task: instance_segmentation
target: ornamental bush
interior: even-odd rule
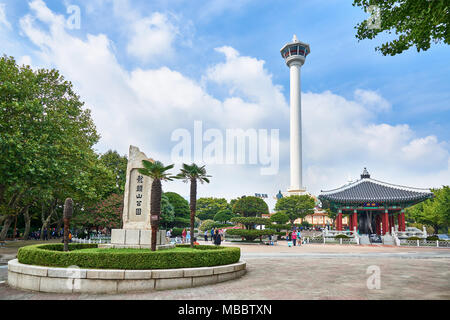
[[[342,239],[340,238],[344,239],[348,239],[351,237],[347,237],[349,236],[342,234],[338,234],[340,235],[337,235],[333,238],[338,239]]]
[[[254,230],[238,229],[229,229],[231,230],[227,230],[226,235],[235,235],[244,237],[246,240],[251,241],[262,236],[269,235],[273,235],[277,233],[273,230],[266,230],[268,229],[263,230],[259,230],[253,229]]]
[[[231,219],[231,222],[237,224],[237,223],[242,224],[246,226],[261,225],[270,225],[271,223],[271,221],[269,219],[257,217],[236,217]]]
[[[189,245],[182,245],[172,249],[152,251],[145,249],[99,249],[96,244],[69,244],[69,252],[63,252],[63,244],[42,244],[19,248],[18,257],[19,262],[24,264],[64,268],[75,265],[81,268],[141,270],[148,269],[169,269],[203,267],[207,267],[237,263],[240,258],[240,249],[236,247],[208,246],[195,246],[192,250]]]
[[[407,238],[407,240],[423,240],[421,238],[414,236]]]
[[[435,241],[439,240],[439,237],[435,235],[431,236],[429,236],[425,239],[428,241]]]

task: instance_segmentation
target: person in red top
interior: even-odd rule
[[[293,246],[296,246],[297,234],[294,230],[291,235],[292,240],[293,242]]]
[[[184,244],[186,241],[186,237],[187,233],[185,228],[184,230],[183,228],[182,235],[183,240],[182,240]]]

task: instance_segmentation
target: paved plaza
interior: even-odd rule
[[[16,290],[8,287],[6,283],[0,283],[0,300],[35,299],[41,300],[52,299],[129,299],[218,300],[249,300],[258,299],[267,300],[290,299],[424,299],[450,299],[450,249],[440,248],[430,248],[371,246],[333,245],[311,244],[298,247],[288,247],[284,241],[275,246],[253,245],[240,245],[242,252],[242,260],[247,261],[247,274],[240,279],[208,286],[185,289],[112,295],[62,294],[47,294]],[[367,271],[376,268],[380,273],[380,288],[368,289],[367,281],[373,274]],[[0,282],[7,280],[7,266],[0,266]],[[225,245],[237,245],[226,242]]]

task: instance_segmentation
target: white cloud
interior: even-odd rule
[[[73,82],[77,91],[92,111],[94,120],[102,137],[98,147],[102,151],[112,148],[126,154],[129,144],[138,145],[148,156],[170,162],[170,150],[175,144],[170,141],[171,132],[178,128],[192,129],[194,120],[203,120],[205,127],[217,128],[225,132],[225,128],[279,128],[281,137],[287,137],[289,130],[289,108],[281,87],[273,82],[271,73],[264,67],[264,61],[253,57],[241,56],[237,50],[228,45],[215,49],[224,55],[224,60],[206,68],[201,83],[177,71],[166,67],[128,70],[117,61],[112,41],[104,34],[88,34],[82,38],[69,34],[64,28],[63,17],[55,14],[40,0],[34,0],[30,5],[32,13],[21,19],[21,30],[39,49],[39,55],[29,57],[36,61],[41,61],[44,67],[57,67],[65,77]],[[391,125],[377,122],[377,114],[392,107],[390,103],[377,93],[369,90],[355,90],[354,99],[350,100],[329,91],[303,94],[304,183],[315,195],[321,190],[340,186],[346,182],[349,174],[354,180],[366,165],[375,178],[394,183],[423,187],[436,186],[450,180],[448,144],[438,141],[435,136],[417,137],[414,131],[406,124]],[[209,166],[208,170],[214,177],[210,186],[200,187],[199,196],[208,195],[234,197],[257,192],[275,195],[280,189],[284,190],[289,184],[288,161],[289,157],[288,142],[285,138],[280,142],[280,173],[276,176],[260,176],[259,166]],[[228,93],[224,98],[219,98],[208,92],[208,85],[215,85],[226,89]],[[186,185],[175,184],[165,187],[176,191],[187,190]],[[38,27],[35,20],[48,25],[48,30]],[[133,27],[132,23],[123,28]]]
[[[155,12],[151,16],[140,19],[132,23],[131,30],[130,40],[127,47],[127,51],[130,55],[138,58],[142,61],[146,62],[160,58],[172,57],[174,54],[172,44],[179,32],[177,27],[169,21],[167,16],[159,12]]]

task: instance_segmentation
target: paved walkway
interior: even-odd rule
[[[203,299],[227,300],[231,299],[240,300],[315,299],[450,299],[450,249],[367,246],[312,245],[290,248],[281,241],[278,246],[248,245],[240,245],[243,260],[247,261],[247,274],[240,279],[208,286],[186,289],[113,295],[59,294],[49,294],[21,291],[10,288],[4,283],[0,284],[0,300],[11,299],[148,299],[198,300]],[[367,283],[372,274],[368,269],[380,271],[380,288],[369,289]],[[0,267],[0,282],[6,280],[6,269]],[[225,243],[225,245],[237,245]]]

